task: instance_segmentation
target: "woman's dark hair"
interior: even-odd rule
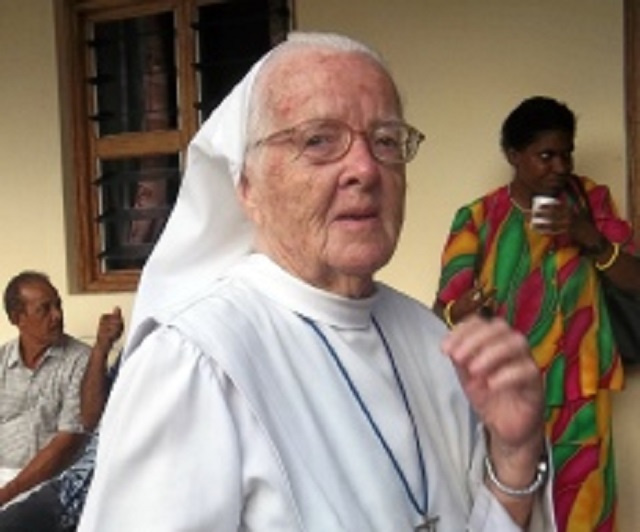
[[[563,131],[574,137],[576,128],[576,119],[574,113],[563,103],[559,102],[552,98],[541,96],[535,96],[522,101],[508,116],[503,123],[501,131],[501,146],[504,151],[511,149],[520,151],[536,140],[541,133],[551,131]]]

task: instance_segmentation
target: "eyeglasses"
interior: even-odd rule
[[[303,122],[293,127],[276,132],[256,142],[255,147],[267,144],[292,143],[296,152],[295,158],[303,156],[313,163],[318,164],[334,162],[343,157],[350,149],[357,134],[363,135],[367,143],[372,156],[379,162],[387,164],[401,164],[409,162],[416,154],[420,143],[424,140],[424,136],[421,132],[409,125],[399,121],[382,122],[375,125],[367,131],[356,131],[347,124],[338,120],[322,119],[316,119]]]

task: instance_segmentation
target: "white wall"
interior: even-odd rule
[[[67,330],[72,334],[86,338],[93,338],[100,313],[109,310],[116,304],[121,305],[128,316],[131,295],[69,295],[70,265],[67,261],[67,246],[73,245],[65,230],[61,149],[61,130],[69,125],[60,123],[53,6],[49,0],[0,0],[0,203],[0,289],[4,287],[10,277],[23,269],[35,269],[47,272],[63,298]],[[5,319],[0,319],[0,342],[16,334]]]
[[[579,116],[576,161],[577,170],[610,185],[619,205],[624,205],[625,164],[622,9],[622,0],[537,0],[533,2],[500,0],[296,0],[299,29],[341,31],[366,41],[384,53],[404,93],[408,120],[425,132],[427,140],[409,170],[409,193],[405,231],[396,259],[382,272],[382,278],[428,303],[432,300],[437,280],[440,250],[455,208],[510,177],[498,147],[498,131],[503,118],[520,100],[534,94],[548,94],[566,101]],[[64,299],[69,333],[91,337],[98,314],[118,303],[129,313],[132,294],[86,295],[69,294],[67,248],[71,244],[65,230],[61,137],[58,102],[52,0],[0,0],[0,199],[1,287],[13,273],[28,267],[48,271]],[[621,532],[633,532],[640,513],[632,498],[640,484],[640,467],[634,464],[633,451],[640,438],[640,428],[632,411],[640,398],[639,377],[633,376],[616,403],[618,453],[623,521]],[[11,327],[0,319],[0,342],[15,334]]]

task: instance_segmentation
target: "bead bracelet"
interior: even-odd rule
[[[455,300],[450,300],[446,305],[443,311],[443,315],[445,323],[446,323],[449,328],[453,328],[454,324],[451,318],[451,309],[455,302]]]
[[[619,256],[620,252],[620,244],[613,241],[612,245],[613,249],[611,255],[608,260],[603,263],[596,261],[594,263],[595,267],[600,271],[604,271],[610,268],[615,262]]]

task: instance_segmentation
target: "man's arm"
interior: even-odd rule
[[[54,477],[71,464],[86,441],[86,435],[81,433],[60,432],[33,457],[15,478],[0,488],[0,507],[4,505],[20,494],[27,491],[41,483]]]
[[[109,386],[107,375],[108,356],[114,344],[121,336],[124,326],[120,307],[115,307],[111,313],[103,314],[100,319],[95,343],[92,349],[87,367],[81,385],[81,412],[82,422],[86,431],[93,431],[99,422],[107,399]]]

